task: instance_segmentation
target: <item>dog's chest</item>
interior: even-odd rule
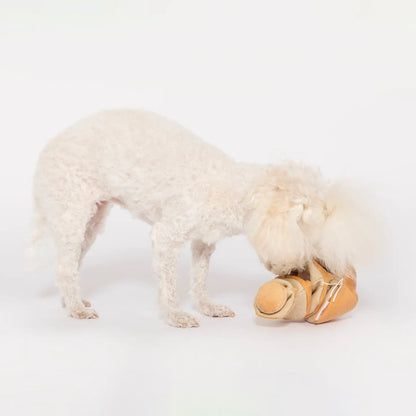
[[[229,211],[227,212],[222,212],[222,215],[214,215],[210,218],[201,219],[194,230],[195,235],[193,237],[199,239],[208,244],[212,244],[224,238],[239,234],[242,232],[242,217],[238,211]]]
[[[200,232],[199,235],[199,239],[203,241],[204,243],[209,244],[213,244],[222,239],[230,235],[224,228],[216,227],[217,228],[213,228],[205,230],[205,232]]]

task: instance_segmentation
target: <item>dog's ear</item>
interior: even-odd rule
[[[321,228],[319,241],[315,248],[317,258],[333,273],[340,276],[347,274],[350,267],[365,263],[373,258],[377,252],[379,235],[376,219],[368,208],[370,204],[358,189],[346,184],[337,183],[330,187],[326,199],[326,218]]]
[[[303,214],[303,204],[296,200],[292,200],[287,192],[276,186],[272,188],[267,186],[262,186],[252,195],[250,217],[246,224],[246,234],[261,260],[269,270],[281,275],[290,273],[293,269],[302,269],[310,259],[311,248],[299,224]]]

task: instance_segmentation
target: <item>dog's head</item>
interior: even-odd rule
[[[284,275],[294,270],[303,270],[312,259],[316,259],[333,273],[341,276],[347,273],[350,265],[354,265],[356,261],[365,256],[372,244],[367,237],[371,236],[368,218],[357,203],[357,197],[340,185],[329,185],[322,177],[319,171],[301,165],[288,164],[281,166],[273,166],[268,169],[265,178],[256,188],[249,200],[249,213],[246,224],[246,233],[264,265],[275,274]]]

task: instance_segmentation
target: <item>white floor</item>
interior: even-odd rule
[[[2,247],[6,266],[0,297],[1,356],[0,361],[0,414],[5,415],[253,415],[263,414],[292,415],[306,412],[311,415],[361,415],[408,414],[412,405],[415,337],[414,321],[406,292],[374,285],[375,279],[369,275],[359,275],[360,303],[354,311],[337,321],[319,326],[304,323],[270,322],[255,317],[252,304],[257,288],[271,277],[259,264],[253,251],[241,236],[220,244],[212,262],[210,287],[215,299],[235,308],[236,318],[215,319],[202,316],[196,311],[201,326],[196,329],[177,329],[166,326],[159,318],[156,303],[156,288],[151,273],[150,246],[147,240],[148,228],[116,209],[108,222],[106,232],[100,237],[87,258],[82,273],[82,283],[85,296],[101,314],[98,320],[85,321],[69,319],[61,308],[51,271],[28,274],[20,271],[20,240]],[[186,251],[180,264],[181,288],[186,310],[193,310],[186,297],[189,256]],[[387,277],[377,276],[381,283]]]

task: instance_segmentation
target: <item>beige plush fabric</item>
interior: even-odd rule
[[[326,272],[324,268],[315,261],[312,261],[308,266],[306,278],[307,277],[310,279],[312,290],[311,308],[309,313],[305,316],[307,317],[316,314],[324,301],[328,288],[328,284],[333,280],[333,276]]]
[[[296,290],[296,298],[294,304],[292,308],[284,318],[284,319],[289,320],[303,320],[306,315],[310,311],[311,299],[311,285],[310,281],[304,280],[302,278],[295,276],[289,276],[284,279],[293,285]]]
[[[287,287],[274,280],[273,280],[261,286],[257,294],[256,299],[256,304],[263,313],[272,314],[280,311],[287,301],[288,291]]]
[[[279,308],[281,299],[273,298],[274,292],[269,292],[266,290],[259,290],[255,300],[254,307],[257,316],[269,319],[282,319],[289,313],[295,304],[296,295],[296,288],[289,282],[286,279],[276,278],[262,286],[263,288],[268,289],[277,285],[285,287],[286,298],[283,305]],[[267,304],[269,307],[268,312],[261,309],[258,305],[262,306]],[[274,304],[274,306],[269,306]]]

